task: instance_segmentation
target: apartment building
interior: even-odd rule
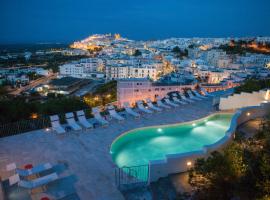
[[[216,49],[212,49],[212,50],[206,52],[206,61],[207,61],[209,65],[216,66],[218,66],[218,62],[221,58],[222,59],[226,58],[226,52],[225,52],[221,50]]]
[[[64,77],[68,77],[68,76],[76,78],[85,78],[86,74],[84,72],[84,65],[72,63],[68,63],[70,64],[66,64],[59,66],[59,76]]]
[[[95,72],[100,74],[104,69],[104,62],[100,59],[83,59],[77,62],[73,62],[59,66],[59,76],[61,77],[65,77],[84,78],[91,78],[93,73],[95,73]]]
[[[158,72],[157,68],[155,66],[147,65],[140,65],[132,66],[124,64],[120,64],[116,65],[111,65],[106,66],[106,78],[110,80],[114,80],[128,78],[147,78],[147,77],[153,80],[157,80]]]

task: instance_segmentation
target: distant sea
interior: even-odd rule
[[[33,51],[42,50],[58,48],[65,48],[69,46],[69,44],[59,43],[35,43],[31,44],[0,44],[0,53],[8,52],[11,53],[15,53],[24,51],[28,51],[32,52]]]

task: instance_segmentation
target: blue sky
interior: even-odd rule
[[[95,0],[0,0],[0,43],[21,43],[44,42],[71,42],[86,37],[91,34],[98,33],[119,33],[124,36],[133,39],[159,39],[171,37],[215,37],[238,36],[270,36],[270,0],[165,0]]]

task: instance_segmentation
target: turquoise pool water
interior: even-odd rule
[[[166,154],[184,153],[199,150],[205,145],[213,144],[222,138],[229,127],[232,116],[232,114],[216,114],[209,117],[194,122],[175,125],[151,127],[140,129],[136,129],[128,132],[117,138],[111,145],[111,154],[115,164],[119,167],[128,167],[148,164],[149,160],[153,160],[164,159]]]

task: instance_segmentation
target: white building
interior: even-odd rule
[[[36,71],[36,74],[43,76],[49,76],[50,75],[50,71],[46,69],[40,68],[36,68],[35,73]]]
[[[66,64],[59,66],[59,76],[61,77],[65,77],[84,78],[91,78],[104,77],[102,76],[101,75],[102,70],[103,72],[104,65],[103,61],[100,59],[82,59],[79,61]],[[92,74],[96,74],[98,76],[96,76]]]
[[[207,51],[206,55],[206,59],[209,65],[218,66],[218,60],[219,60],[226,57],[226,52],[223,51],[218,49],[213,49],[209,51]]]
[[[84,66],[80,64],[68,63],[70,64],[66,64],[59,66],[59,75],[63,77],[68,77],[68,76],[76,78],[85,78],[86,74],[85,76],[84,70]]]
[[[117,64],[119,65],[107,66],[106,67],[106,78],[110,80],[122,79],[129,78],[146,78],[148,77],[152,79],[152,80],[156,80],[157,79],[158,71],[156,67],[155,66],[147,65],[148,64],[142,65],[138,65],[134,66],[122,64]]]

